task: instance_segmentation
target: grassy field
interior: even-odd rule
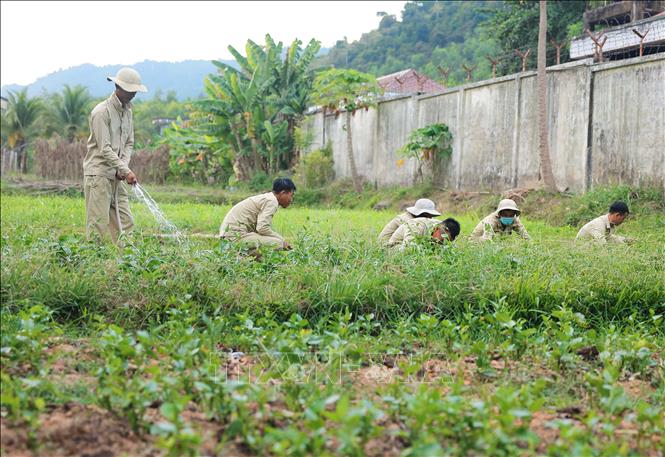
[[[87,243],[83,236],[84,208],[80,198],[3,194],[1,203],[2,255],[2,447],[4,455],[199,455],[542,455],[663,456],[665,401],[665,207],[658,193],[614,188],[551,203],[541,194],[526,198],[524,221],[533,241],[508,240],[477,246],[462,238],[449,247],[420,246],[404,253],[387,252],[375,243],[376,235],[396,211],[296,208],[278,211],[273,224],[296,247],[290,252],[265,252],[259,262],[237,247],[211,239],[194,239],[183,244],[154,236],[159,230],[145,206],[132,203],[137,226],[124,249]],[[638,240],[631,246],[581,246],[572,242],[578,226],[615,198],[629,199],[635,214],[619,230]],[[160,205],[169,218],[187,233],[216,233],[228,206],[180,202]],[[454,214],[468,235],[494,195],[462,214]],[[393,206],[404,196],[395,192]]]

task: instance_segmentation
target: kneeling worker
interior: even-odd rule
[[[453,242],[460,232],[460,225],[454,218],[449,218],[443,221],[426,217],[417,217],[406,222],[399,227],[391,237],[387,246],[402,250],[411,245],[415,244],[418,238],[427,237],[431,237],[432,241],[439,243],[446,241]]]
[[[626,203],[621,201],[615,201],[610,207],[608,213],[593,220],[584,225],[579,231],[575,240],[585,240],[594,241],[600,244],[604,244],[608,242],[617,243],[624,243],[633,241],[625,237],[619,236],[614,233],[616,227],[622,224],[630,212]]]
[[[520,235],[523,239],[531,239],[519,218],[521,212],[514,201],[510,199],[504,199],[499,202],[497,210],[480,221],[471,233],[470,238],[474,240],[484,241],[493,239],[495,235],[509,235],[514,231]]]
[[[273,187],[271,192],[250,197],[234,205],[224,218],[220,228],[220,237],[225,240],[245,242],[256,247],[263,245],[273,246],[278,249],[292,249],[280,234],[272,230],[272,219],[279,206],[286,208],[291,204],[296,187],[292,180],[288,178],[277,178],[273,183]]]
[[[406,211],[392,219],[383,229],[379,236],[379,242],[383,244],[388,244],[392,236],[399,227],[405,223],[415,218],[422,217],[432,218],[432,217],[441,215],[441,213],[436,210],[435,203],[429,199],[423,198],[416,201],[414,206],[406,208]]]

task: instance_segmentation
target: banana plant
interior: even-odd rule
[[[205,82],[205,87],[208,98],[197,103],[196,107],[203,115],[205,133],[219,136],[232,146],[235,156],[234,169],[239,180],[247,179],[256,172],[276,173],[279,169],[292,166],[294,161],[294,132],[309,104],[313,78],[310,66],[320,47],[320,43],[312,39],[303,50],[301,41],[296,39],[286,50],[281,42],[276,42],[267,34],[264,47],[248,39],[245,48],[245,56],[230,45],[229,50],[236,60],[237,68],[218,61],[212,62],[218,67],[218,73],[209,75]]]

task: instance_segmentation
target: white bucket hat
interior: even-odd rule
[[[511,199],[504,199],[499,202],[499,204],[497,208],[497,212],[499,212],[503,210],[513,210],[520,214],[521,212],[514,201]]]
[[[119,70],[115,77],[110,76],[106,77],[108,81],[112,81],[123,89],[128,92],[147,92],[147,88],[142,84],[140,74],[132,68],[128,67],[124,67]]]
[[[434,216],[438,216],[442,214],[436,210],[434,201],[424,198],[416,201],[415,205],[406,209],[407,211],[415,216],[419,216],[424,213],[430,214]]]

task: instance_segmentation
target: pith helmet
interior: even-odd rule
[[[497,212],[499,212],[503,210],[513,210],[517,212],[518,214],[521,213],[515,202],[511,199],[504,199],[499,202],[499,204],[497,208]]]
[[[108,81],[112,81],[123,89],[128,92],[147,92],[147,88],[142,84],[140,74],[132,68],[128,67],[124,67],[119,70],[115,77],[110,76],[106,77]]]
[[[415,205],[406,209],[407,211],[415,216],[419,216],[424,213],[427,213],[436,216],[438,216],[442,214],[436,210],[435,204],[432,200],[424,198],[416,201]]]

